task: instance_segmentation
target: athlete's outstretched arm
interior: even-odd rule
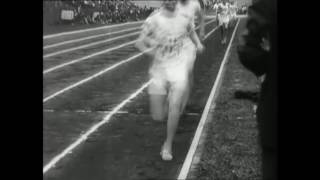
[[[204,6],[203,8],[200,7],[197,12],[198,18],[199,18],[200,30],[199,35],[201,40],[204,40],[205,32],[205,10]]]
[[[193,28],[190,33],[190,37],[193,43],[196,45],[198,52],[202,52],[204,48],[197,34]]]

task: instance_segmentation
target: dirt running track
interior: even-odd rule
[[[86,140],[60,161],[44,175],[44,180],[121,180],[172,179],[176,178],[183,163],[199,120],[211,89],[213,85],[228,44],[221,45],[220,32],[216,31],[205,41],[206,51],[198,57],[195,66],[195,83],[191,99],[191,103],[187,108],[187,113],[181,119],[173,149],[174,159],[169,162],[162,161],[159,154],[162,143],[165,137],[166,124],[152,121],[148,111],[148,96],[145,90],[123,108],[120,113],[113,116],[108,123],[101,127]],[[90,126],[102,120],[105,114],[136,90],[144,83],[148,81],[147,71],[150,61],[148,57],[143,55],[136,60],[123,65],[98,78],[94,79],[87,83],[61,95],[44,104],[43,135],[44,139],[43,160],[44,165],[67,146],[76,140]],[[49,94],[53,82],[62,83],[61,77],[71,77],[71,73],[86,72],[79,68],[94,67],[103,67],[100,63],[108,61],[90,61],[90,63],[61,72],[60,76],[53,74],[44,79],[44,93]],[[206,26],[206,34],[215,27],[216,23]],[[229,42],[233,29],[231,29],[228,38]],[[85,110],[88,112],[80,112],[76,110]]]

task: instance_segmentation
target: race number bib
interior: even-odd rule
[[[183,43],[181,39],[174,37],[169,37],[165,38],[164,42],[159,46],[159,50],[160,54],[163,58],[168,58],[176,56],[179,54],[180,54],[181,49],[183,45]]]

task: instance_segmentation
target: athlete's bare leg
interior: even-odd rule
[[[190,100],[189,102],[190,97],[194,82],[193,71],[191,71],[190,70],[189,75],[188,87],[183,95],[181,108],[180,112],[181,112],[180,114],[182,115],[183,114],[186,107],[190,102]]]
[[[172,152],[172,146],[178,125],[180,117],[180,109],[182,102],[184,92],[185,94],[186,87],[182,88],[173,90],[169,96],[169,109],[167,125],[167,135],[162,147],[161,152],[162,159],[168,161],[168,160],[172,160],[173,157]]]
[[[151,115],[153,119],[153,120],[158,121],[165,121],[165,120],[167,116],[168,110],[168,106],[167,95],[150,94],[150,107]]]

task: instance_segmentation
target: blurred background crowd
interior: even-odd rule
[[[47,0],[43,3],[44,24],[59,24],[63,23],[78,24],[94,24],[98,23],[103,24],[107,24],[124,22],[141,20],[146,18],[154,9],[153,7],[146,7],[148,6],[141,7],[136,5],[130,0],[51,0],[53,1]]]
[[[157,8],[161,4],[161,0],[155,1],[148,1],[126,0],[43,0],[43,19],[45,25],[68,24],[108,24],[121,23],[131,21],[138,21],[144,19]],[[209,11],[212,10],[216,0],[204,0],[203,3],[204,8]],[[238,6],[237,14],[245,14],[247,9],[245,5]],[[149,5],[153,3],[152,7]]]

